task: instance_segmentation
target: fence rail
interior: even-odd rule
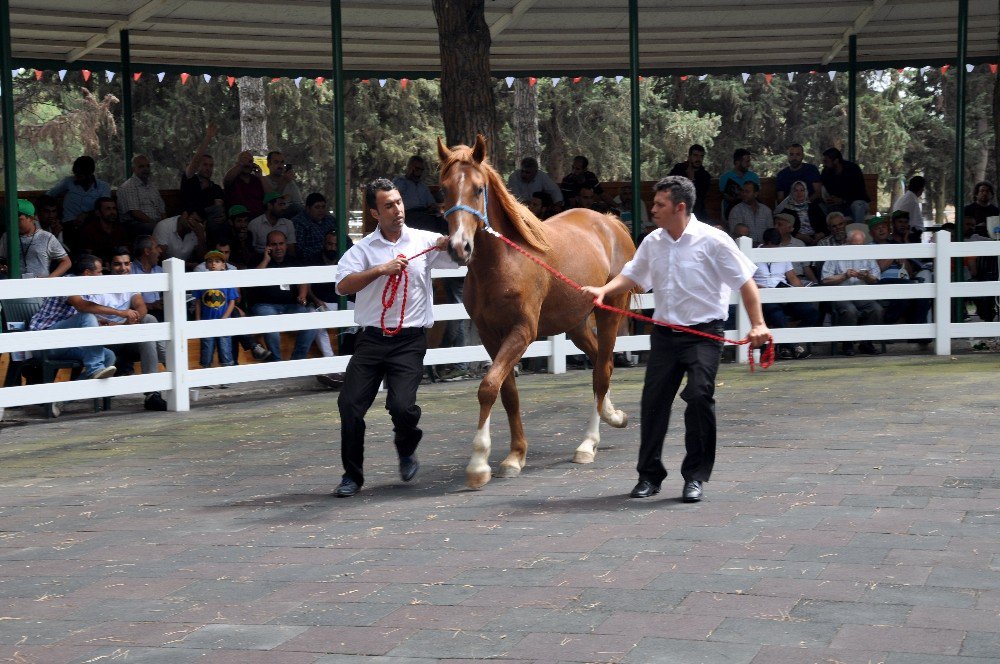
[[[94,381],[79,381],[0,388],[0,408],[153,391],[163,392],[172,411],[190,410],[190,390],[206,385],[279,379],[344,371],[350,358],[345,356],[189,370],[188,339],[281,331],[353,327],[353,311],[337,311],[205,321],[187,321],[186,293],[212,287],[249,287],[285,283],[317,283],[334,281],[335,267],[308,267],[268,270],[186,273],[181,260],[165,260],[163,274],[16,280],[0,281],[0,300],[116,292],[162,291],[166,323],[0,334],[0,353],[146,341],[166,341],[168,371]],[[763,303],[816,302],[856,299],[892,300],[925,298],[933,300],[932,322],[913,324],[773,329],[777,343],[833,342],[858,340],[933,339],[935,354],[948,355],[954,338],[1000,337],[1000,322],[951,323],[951,299],[1000,296],[1000,282],[952,282],[950,269],[953,259],[969,256],[1000,256],[1000,242],[951,243],[949,233],[941,231],[930,244],[752,249],[747,238],[741,238],[740,249],[756,262],[881,258],[932,258],[937,266],[934,283],[771,289],[760,290]],[[581,353],[563,334],[531,343],[524,357],[546,357],[550,372],[565,373],[567,356]],[[424,365],[484,361],[490,359],[482,346],[429,349]],[[738,305],[734,330],[726,331],[727,338],[738,341],[750,331],[749,318],[734,292],[733,303]],[[649,335],[618,337],[617,351],[648,351]],[[434,305],[435,320],[464,320],[468,317],[462,305]],[[651,293],[633,298],[632,309],[653,309]],[[433,271],[434,278],[464,276],[466,269]]]

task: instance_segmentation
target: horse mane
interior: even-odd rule
[[[508,220],[527,245],[536,250],[544,252],[551,249],[544,224],[523,204],[511,195],[498,172],[492,166],[486,157],[478,165],[472,156],[473,148],[462,144],[451,149],[448,159],[442,163],[441,170],[443,176],[456,164],[463,163],[478,167],[486,177],[489,195],[500,204]]]

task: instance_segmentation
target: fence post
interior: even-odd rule
[[[171,373],[172,387],[167,396],[168,409],[177,412],[186,412],[190,410],[190,398],[186,380],[189,362],[187,341],[185,325],[187,321],[186,294],[184,287],[185,263],[179,259],[171,258],[164,262],[164,270],[168,277],[168,289],[163,295],[165,322],[169,323],[170,335],[167,343],[166,354],[167,366]]]
[[[751,328],[749,314],[743,305],[741,298],[738,298],[738,302],[736,306],[736,329],[737,339],[743,339],[747,337]],[[744,255],[748,255],[752,247],[752,239],[744,236],[739,238],[737,243],[739,248]],[[741,352],[741,347],[736,347],[736,359],[739,364],[746,364],[749,360],[749,353],[754,352],[751,348],[746,354]]]
[[[559,374],[566,373],[567,369],[566,357],[566,336],[564,333],[550,337],[551,345],[551,355],[547,358],[548,372],[551,374]]]
[[[950,250],[951,236],[948,231],[939,231],[934,235],[935,249],[935,259],[934,272],[935,288],[934,311],[935,335],[935,355],[951,355],[951,337],[950,333],[951,313],[951,267],[952,259]]]

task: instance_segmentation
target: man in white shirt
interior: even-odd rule
[[[401,477],[405,483],[413,479],[419,467],[415,452],[422,435],[418,425],[422,409],[416,404],[416,393],[423,374],[423,360],[427,347],[426,329],[433,325],[431,268],[458,267],[444,251],[435,251],[409,259],[432,247],[445,249],[448,237],[425,231],[405,226],[405,208],[399,190],[388,180],[380,177],[366,187],[366,203],[378,225],[376,229],[349,249],[338,263],[336,292],[340,295],[356,295],[355,321],[361,327],[338,400],[341,423],[341,453],[344,470],[342,481],[333,494],[338,497],[354,496],[363,485],[364,417],[377,395],[379,384],[384,380],[388,391],[386,405],[393,423]],[[407,291],[398,294],[393,305],[383,312],[382,293],[390,277],[400,277],[405,270],[409,277],[397,283]]]
[[[179,258],[192,268],[200,259],[206,242],[205,227],[197,210],[191,209],[183,212],[177,216],[163,219],[156,226],[153,232],[153,238],[160,250],[160,255],[164,258]]]
[[[922,216],[922,210],[920,200],[924,191],[926,182],[924,177],[920,176],[914,176],[909,180],[906,191],[893,205],[892,211],[902,210],[909,213],[910,221],[910,225],[918,230],[922,230],[925,226]]]
[[[144,155],[135,155],[132,160],[132,176],[119,186],[117,192],[117,201],[122,223],[128,228],[131,236],[149,235],[165,214],[165,204],[158,189],[150,183],[151,167],[149,158]]]
[[[606,295],[626,292],[638,287],[654,291],[655,319],[722,337],[731,290],[738,289],[751,321],[750,342],[756,347],[766,342],[770,335],[762,313],[758,289],[752,277],[756,267],[724,232],[700,221],[689,211],[695,206],[695,186],[684,176],[667,176],[654,185],[655,196],[650,215],[657,228],[646,237],[621,273],[604,286],[581,288],[602,304]],[[653,331],[641,403],[641,439],[638,465],[639,481],[630,495],[642,499],[658,493],[667,472],[660,458],[668,427],[671,405],[686,374],[688,383],[681,396],[687,402],[685,442],[686,455],[680,469],[684,482],[682,497],[685,502],[699,502],[714,465],[716,438],[714,389],[722,342],[657,324]]]
[[[823,264],[820,282],[824,285],[872,285],[878,283],[881,271],[875,259],[828,260]],[[882,323],[883,311],[881,304],[874,300],[841,300],[832,303],[837,325],[855,326],[859,323],[863,325],[876,325]],[[863,246],[865,240],[865,234],[857,229],[847,233],[847,245]],[[876,355],[881,353],[870,340],[860,343],[859,349],[863,354]],[[853,342],[842,342],[842,352],[846,357],[855,355]]]
[[[521,162],[520,169],[509,176],[507,184],[508,190],[522,202],[527,202],[536,191],[544,191],[550,195],[555,208],[562,209],[564,200],[561,188],[545,173],[540,171],[537,160],[532,157],[525,157]]]

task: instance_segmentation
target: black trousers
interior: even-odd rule
[[[363,472],[365,423],[364,417],[377,396],[379,386],[384,378],[387,388],[386,408],[389,412],[394,426],[396,449],[400,457],[413,455],[423,433],[417,426],[421,415],[421,408],[415,403],[417,390],[423,376],[423,361],[427,347],[426,330],[422,328],[405,328],[396,336],[383,336],[380,329],[366,327],[357,336],[353,355],[348,365],[338,401],[341,424],[341,452],[344,474],[361,486],[364,482]]]
[[[708,481],[714,465],[716,446],[716,424],[714,390],[722,343],[685,332],[674,332],[662,326],[655,326],[651,336],[651,349],[646,371],[641,403],[641,424],[639,457],[637,467],[639,478],[659,485],[668,474],[661,460],[664,441],[669,425],[671,407],[683,378],[687,375],[687,384],[680,396],[687,404],[685,411],[685,440],[686,454],[681,467],[681,473],[685,481],[695,480]],[[719,336],[723,335],[723,321],[715,321],[691,327]]]

